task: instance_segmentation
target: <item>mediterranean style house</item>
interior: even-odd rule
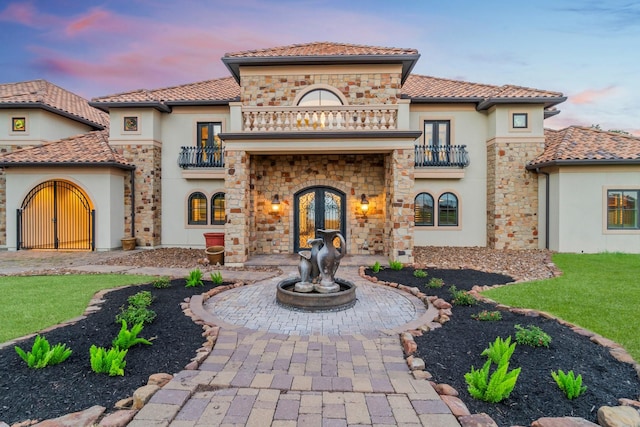
[[[640,138],[578,127],[555,131],[545,129],[543,120],[560,112],[554,107],[566,100],[561,93],[512,85],[496,86],[411,74],[420,56],[417,50],[321,42],[225,54],[222,60],[231,74],[227,77],[162,89],[130,91],[87,101],[44,80],[0,85],[0,205],[0,247],[12,250],[35,248],[104,250],[120,247],[122,237],[135,237],[138,247],[205,247],[204,233],[223,233],[226,264],[241,265],[256,254],[293,253],[305,248],[317,229],[341,229],[349,253],[380,254],[406,263],[412,261],[413,246],[478,246],[502,249],[549,249],[568,252],[618,251],[640,253]]]

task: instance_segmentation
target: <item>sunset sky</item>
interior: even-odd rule
[[[143,88],[153,89],[230,75],[220,60],[224,53],[316,41],[326,41],[419,49],[421,57],[412,73],[497,85],[512,84],[562,92],[570,99],[558,107],[563,113],[545,122],[548,127],[559,128],[572,124],[585,125],[599,124],[604,129],[621,129],[640,135],[640,2],[615,0],[602,1],[580,0],[493,1],[431,0],[237,0],[233,1],[201,0],[160,1],[144,0],[48,0],[22,1],[0,0],[0,83],[45,79],[87,98]]]

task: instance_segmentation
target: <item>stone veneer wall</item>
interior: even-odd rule
[[[297,93],[311,85],[318,84],[328,85],[341,91],[348,101],[349,105],[386,104],[395,104],[401,96],[401,73],[373,73],[369,74],[326,74],[304,75],[267,75],[241,76],[241,102],[248,106],[271,106],[292,105]]]
[[[249,252],[250,224],[253,217],[250,200],[249,175],[250,171],[249,156],[246,152],[237,150],[227,150],[225,154],[226,171],[225,180],[225,201],[227,216],[227,222],[225,226],[225,265],[243,264],[248,258]]]
[[[487,146],[487,243],[488,247],[498,249],[538,249],[538,187],[536,174],[525,169],[526,163],[541,154],[544,149],[544,140],[538,142],[490,142]]]
[[[251,192],[254,202],[252,209],[255,219],[251,226],[251,252],[257,254],[292,253],[294,246],[294,196],[298,191],[315,186],[326,186],[335,188],[345,193],[346,235],[348,253],[367,254],[382,254],[385,248],[384,241],[385,214],[384,167],[384,154],[373,154],[369,155],[317,155],[251,156]],[[279,213],[275,214],[271,211],[271,201],[275,194],[279,195],[281,206]],[[369,201],[369,209],[365,217],[361,211],[360,200],[363,192]]]
[[[130,162],[136,165],[135,173],[135,219],[134,230],[138,246],[149,247],[159,246],[161,242],[161,147],[158,143],[154,145],[114,145],[112,146]],[[131,236],[131,189],[130,180],[126,178],[124,191],[125,219],[125,237]]]
[[[398,149],[385,159],[385,187],[387,195],[387,213],[385,229],[387,234],[386,242],[387,246],[385,253],[389,254],[391,259],[405,263],[413,263],[414,204],[413,194],[414,182],[414,149]]]

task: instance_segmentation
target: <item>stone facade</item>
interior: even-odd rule
[[[251,225],[251,253],[259,254],[292,253],[294,249],[294,198],[296,193],[309,187],[331,187],[345,194],[345,218],[347,249],[349,253],[368,254],[380,254],[384,252],[385,225],[384,154],[371,154],[369,155],[321,155],[251,156],[251,194],[253,218]],[[281,207],[278,213],[271,212],[271,200],[277,193],[280,199]],[[369,202],[369,209],[365,216],[361,209],[360,202],[361,194],[365,194]]]
[[[137,246],[153,247],[161,245],[161,169],[162,147],[158,144],[153,145],[114,145],[114,148],[130,162],[136,165],[134,186],[135,190],[135,212],[134,235],[137,239]],[[125,237],[131,236],[132,219],[131,214],[131,184],[128,178],[125,182],[125,198],[124,202],[125,208]]]
[[[525,169],[526,163],[541,154],[544,149],[544,142],[542,138],[539,142],[521,142],[517,141],[503,142],[491,141],[487,146],[487,246],[496,249],[538,249],[538,186],[536,174]]]
[[[398,149],[393,151],[391,155],[386,158],[385,164],[386,216],[386,252],[391,259],[405,263],[413,263],[414,206],[414,171],[415,155],[413,149]]]
[[[388,104],[395,104],[401,98],[401,73],[383,73],[355,74],[351,73],[337,74],[331,74],[283,75],[256,75],[242,76],[241,83],[241,102],[247,106],[273,106],[292,105],[297,93],[306,89],[312,85],[327,85],[340,91],[347,99],[349,105]]]
[[[238,150],[226,150],[225,155],[226,170],[225,181],[225,200],[227,216],[227,222],[225,228],[225,261],[226,265],[243,264],[248,258],[250,233],[252,229],[251,224],[253,220],[249,174],[250,172],[249,156],[246,152]]]

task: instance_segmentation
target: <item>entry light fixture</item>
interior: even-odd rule
[[[280,208],[280,203],[279,196],[277,193],[273,198],[271,202],[272,207],[272,211],[276,213],[278,212]]]
[[[369,202],[364,193],[361,196],[361,202],[360,200],[361,208],[363,214],[366,214],[368,210],[369,206]]]

